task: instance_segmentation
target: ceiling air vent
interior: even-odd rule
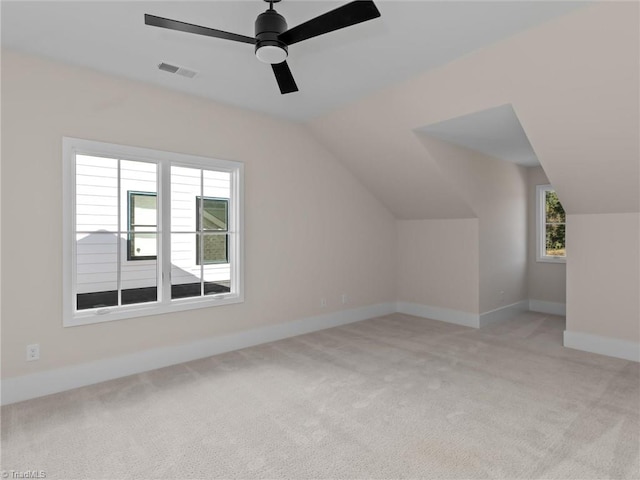
[[[198,73],[198,72],[182,67],[177,66],[162,62],[158,66],[158,68],[163,71],[180,75],[189,78],[194,78]]]

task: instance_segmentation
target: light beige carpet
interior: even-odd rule
[[[4,407],[2,411],[2,468],[6,470],[44,470],[48,479],[317,478],[576,478],[640,478],[640,365],[561,347],[563,318],[527,313],[511,321],[478,330],[397,314],[277,342]]]

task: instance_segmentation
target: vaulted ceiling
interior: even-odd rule
[[[511,105],[502,105],[425,126],[418,131],[430,136],[509,162],[528,167],[539,166],[539,162],[527,137]]]
[[[270,69],[255,59],[251,46],[147,27],[143,23],[144,12],[251,35],[255,16],[266,8],[260,1],[252,0],[227,2],[2,2],[2,47],[152,83],[275,116],[306,122],[308,128],[398,219],[471,218],[477,215],[433,151],[425,149],[424,131],[469,147],[487,147],[487,113],[508,105],[520,126],[511,135],[524,135],[570,214],[636,212],[640,209],[639,126],[639,4],[632,2],[483,2],[378,2],[382,18],[291,47],[289,62],[301,92],[283,96],[278,91]],[[335,7],[341,3],[286,0],[276,6],[292,26]],[[157,64],[163,61],[198,70],[199,74],[192,80],[158,71]],[[491,145],[483,152],[499,156],[500,148]],[[468,143],[470,133],[481,133],[486,136]]]
[[[640,207],[639,48],[638,3],[602,2],[553,20],[492,46],[388,88],[314,120],[310,125],[315,134],[399,218],[462,218],[474,215],[439,167],[439,159],[432,156],[418,139],[430,125],[508,104],[512,106],[536,155],[558,193],[568,213],[576,214],[638,212]]]
[[[262,0],[210,1],[6,1],[1,1],[2,43],[4,47],[159,85],[234,105],[294,120],[307,120],[424,71],[436,67],[555,17],[582,7],[585,2],[495,1],[377,1],[380,18],[290,46],[288,62],[300,89],[296,94],[280,95],[270,67],[257,61],[251,45],[145,26],[143,18],[146,13],[250,36],[254,35],[255,17],[268,7]],[[286,19],[290,28],[349,1],[285,0],[274,6]],[[198,75],[192,79],[166,73],[156,67],[161,61],[197,71]]]

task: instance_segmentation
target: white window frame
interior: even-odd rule
[[[536,261],[546,263],[566,263],[566,256],[554,256],[546,255],[546,192],[555,190],[552,185],[548,184],[544,185],[536,185]],[[566,219],[565,221],[565,236],[566,234]],[[565,239],[565,246],[566,244],[566,237]]]
[[[243,188],[244,164],[240,162],[106,143],[67,137],[63,137],[63,253],[63,326],[68,327],[203,308],[240,303],[244,301],[244,248],[243,219],[244,215]],[[81,310],[76,310],[76,296],[75,273],[76,269],[75,194],[75,158],[78,154],[156,163],[158,176],[157,189],[159,227],[158,234],[158,298],[156,302]],[[229,242],[229,255],[231,274],[230,292],[190,298],[171,299],[171,265],[170,252],[171,230],[171,194],[171,166],[189,167],[230,172],[231,178],[231,188],[229,207]]]

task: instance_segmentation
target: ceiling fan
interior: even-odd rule
[[[147,14],[145,14],[145,24],[152,26],[251,44],[255,45],[255,54],[258,60],[271,65],[279,87],[282,94],[299,91],[286,60],[289,45],[353,25],[379,17],[380,13],[372,0],[356,0],[312,19],[288,30],[283,16],[276,12],[272,5],[281,0],[263,0],[269,4],[269,8],[258,16],[255,22],[255,38]]]

